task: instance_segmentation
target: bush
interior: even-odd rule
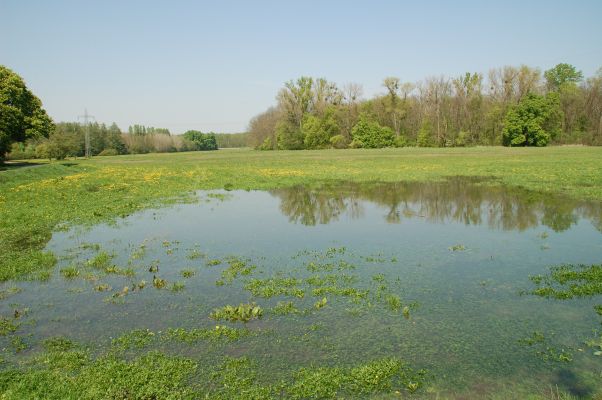
[[[352,136],[353,140],[351,146],[358,148],[374,148],[391,147],[394,143],[394,136],[392,131],[390,128],[379,125],[378,122],[371,120],[368,115],[362,113],[360,116],[358,121],[352,130]]]
[[[110,148],[108,148],[103,150],[97,155],[100,156],[114,156],[119,155],[119,152],[117,150]]]
[[[410,145],[405,137],[400,135],[401,136],[396,137],[394,141],[394,146],[399,148],[400,147],[407,147]]]
[[[339,149],[343,149],[348,147],[348,139],[343,135],[339,134],[339,135],[332,136],[329,140],[330,143],[333,148]]]

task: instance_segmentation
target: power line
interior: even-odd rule
[[[84,122],[85,130],[85,155],[86,159],[91,157],[90,142],[90,124],[89,120],[91,119],[95,119],[95,117],[91,115],[88,114],[87,109],[85,109],[84,115],[82,115],[78,116],[78,119],[83,118]]]

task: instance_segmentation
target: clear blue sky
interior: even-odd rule
[[[495,2],[477,1],[278,1],[120,1],[0,0],[0,62],[21,75],[56,121],[74,121],[86,106],[99,122],[117,122],[123,130],[135,123],[169,128],[174,134],[193,129],[235,132],[244,130],[250,118],[275,103],[275,95],[285,81],[304,75],[324,77],[340,84],[355,82],[363,85],[365,97],[381,92],[381,80],[387,76],[397,76],[406,81],[416,81],[435,74],[453,76],[469,71],[486,73],[492,67],[525,64],[545,70],[561,62],[571,63],[590,77],[602,64],[602,1],[558,1],[500,0]]]

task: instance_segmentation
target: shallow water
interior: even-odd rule
[[[346,184],[310,189],[301,187],[266,191],[198,192],[200,202],[141,212],[115,223],[55,233],[47,247],[62,259],[49,282],[7,283],[2,288],[16,285],[24,290],[0,302],[2,316],[17,310],[30,309],[20,330],[31,347],[14,358],[35,352],[41,339],[61,335],[102,347],[124,332],[141,328],[160,333],[171,327],[206,328],[217,324],[208,317],[214,308],[254,301],[267,311],[263,319],[246,324],[256,335],[226,344],[200,342],[190,345],[162,345],[164,350],[192,357],[208,364],[224,355],[247,356],[259,362],[263,379],[274,380],[308,365],[348,365],[381,357],[398,356],[416,368],[426,368],[431,378],[422,396],[433,394],[480,396],[501,391],[542,393],[556,385],[577,395],[589,395],[602,389],[602,360],[583,344],[600,325],[591,300],[553,301],[520,293],[533,288],[528,276],[547,273],[550,266],[565,263],[600,263],[602,252],[602,205],[454,179],[443,183]],[[276,276],[303,279],[314,276],[336,276],[340,285],[368,291],[365,299],[329,294],[312,295],[312,285],[304,283],[305,298],[281,296],[270,298],[255,297],[243,286],[251,280]],[[519,342],[537,331],[545,334],[547,346],[570,353],[574,359],[571,363],[544,360],[537,347]],[[134,277],[100,273],[85,264],[102,250],[114,255],[111,264],[134,270]],[[218,285],[230,255],[256,266],[252,273]],[[269,311],[280,300],[292,301],[304,314],[277,316]],[[153,288],[153,276],[186,284],[182,291]],[[387,296],[397,296],[409,310],[409,318],[387,304]],[[111,296],[145,279],[146,288],[117,297]],[[67,280],[59,271],[69,265],[79,268],[80,276]],[[312,305],[326,296],[327,306],[318,310]],[[93,289],[100,284],[110,284],[111,291],[100,292]],[[185,279],[180,273],[185,269],[195,270],[195,275]],[[324,268],[316,271],[307,270],[311,261]],[[208,266],[210,259],[223,261],[220,265]],[[158,265],[158,271],[149,272],[150,265]]]

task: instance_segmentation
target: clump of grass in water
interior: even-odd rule
[[[4,290],[0,291],[0,300],[3,300],[22,291],[22,289],[18,287],[11,287]]]
[[[299,313],[299,310],[297,309],[292,301],[280,301],[272,308],[271,312],[275,315],[282,315],[295,314]]]
[[[221,273],[222,278],[225,282],[230,283],[239,276],[248,276],[256,269],[256,265],[248,265],[248,260],[244,260],[238,257],[233,256],[225,258],[227,263],[228,263],[228,267]]]
[[[465,246],[461,244],[457,244],[448,248],[449,250],[454,252],[459,251],[463,251],[467,250],[466,246]]]
[[[191,260],[202,258],[206,257],[206,255],[198,250],[196,249],[194,249],[188,253],[186,257]]]
[[[207,261],[206,265],[209,266],[216,266],[221,264],[223,262],[219,259],[214,259]]]
[[[111,289],[111,286],[107,284],[100,284],[96,286],[95,285],[94,290],[101,292],[108,291],[112,290]]]
[[[178,292],[184,290],[185,286],[186,285],[182,282],[175,282],[171,285],[170,290],[173,292]]]
[[[68,266],[70,267],[62,268],[60,271],[61,275],[66,278],[69,279],[73,279],[79,276],[80,275],[80,271],[74,266]]]
[[[0,317],[0,336],[6,336],[9,334],[13,333],[19,328],[20,324],[21,323],[16,323],[12,320],[8,318],[2,317]]]
[[[153,276],[153,286],[158,289],[162,289],[167,285],[167,281],[164,279]]]
[[[105,251],[100,251],[100,252],[96,254],[93,258],[88,260],[86,264],[89,266],[100,269],[103,269],[111,266],[111,262],[114,257],[115,256],[110,254]]]
[[[191,269],[185,269],[180,272],[181,276],[185,278],[189,278],[193,277],[196,273],[196,271]]]
[[[298,287],[302,282],[300,279],[292,278],[285,278],[273,277],[275,278],[261,279],[252,279],[243,287],[254,295],[253,296],[265,298],[269,298],[282,295],[287,296],[293,296],[299,298],[303,298],[305,294],[304,290]]]
[[[242,303],[238,306],[227,305],[221,308],[216,309],[210,314],[210,318],[218,321],[221,320],[227,320],[231,322],[236,322],[238,321],[246,323],[253,319],[261,319],[263,315],[263,309],[254,303],[243,304]]]
[[[320,309],[326,306],[328,301],[326,297],[325,297],[320,300],[316,301],[314,304],[314,308],[319,310]]]

